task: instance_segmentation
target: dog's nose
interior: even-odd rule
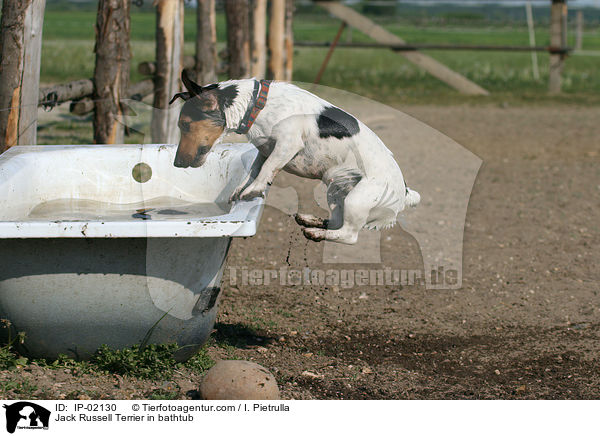
[[[183,159],[180,155],[176,155],[176,157],[174,163],[175,167],[182,168],[186,168],[190,166],[188,162],[187,163],[184,157]]]

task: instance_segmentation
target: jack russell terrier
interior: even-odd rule
[[[376,134],[354,117],[324,100],[289,83],[253,79],[231,80],[203,87],[192,81],[184,70],[182,80],[188,91],[176,94],[171,101],[181,98],[185,101],[181,111],[178,125],[182,134],[173,165],[182,168],[202,166],[212,146],[230,132],[246,134],[249,140],[259,151],[256,167],[258,174],[251,174],[233,193],[229,201],[248,200],[263,195],[281,169],[304,178],[321,179],[327,186],[327,202],[331,212],[329,220],[306,214],[297,214],[295,218],[307,238],[316,241],[326,240],[349,244],[356,243],[361,228],[378,229],[392,227],[404,206],[416,206],[420,200],[420,195],[406,186],[402,173],[392,154]]]

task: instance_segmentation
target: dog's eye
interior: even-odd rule
[[[179,126],[181,131],[184,132],[189,132],[190,128],[190,123],[188,122],[180,122]]]

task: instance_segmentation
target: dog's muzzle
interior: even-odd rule
[[[207,155],[210,150],[211,146],[202,146],[199,147],[195,156],[193,157],[187,156],[178,152],[175,157],[174,166],[180,168],[186,168],[191,167],[195,168],[199,167],[205,163]]]

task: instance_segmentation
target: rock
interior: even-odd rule
[[[237,360],[224,360],[219,362],[207,372],[200,386],[200,393],[203,399],[208,400],[275,400],[280,398],[279,390],[275,378],[267,369],[253,362]]]
[[[303,376],[315,379],[324,379],[324,375],[318,374],[306,370],[302,372],[302,376]]]

